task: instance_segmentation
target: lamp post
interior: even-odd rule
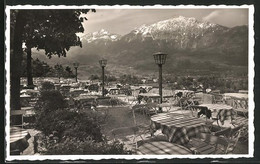
[[[45,64],[42,65],[44,70],[43,72],[45,77],[46,77],[47,72],[48,74],[48,69],[49,69],[47,64],[43,63]]]
[[[61,65],[57,63],[55,66],[56,72],[57,74],[55,75],[58,75],[59,82],[60,84],[61,73],[62,67],[61,69],[62,66]]]
[[[159,69],[159,88],[160,102],[159,102],[161,105],[163,97],[162,94],[162,65],[165,64],[167,56],[168,55],[160,52],[157,53],[153,54],[154,59],[156,64],[158,65]],[[162,111],[161,107],[160,106],[159,111]]]
[[[79,66],[79,64],[80,63],[76,62],[74,63],[73,64],[73,65],[75,69],[76,75],[75,79],[76,77],[76,83],[77,81],[77,70]]]
[[[99,60],[99,63],[102,68],[102,96],[103,98],[105,94],[104,91],[104,69],[107,63],[107,60],[106,59],[103,59]]]

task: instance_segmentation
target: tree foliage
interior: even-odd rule
[[[140,79],[141,78],[136,77],[138,76],[125,75],[127,74],[121,76],[119,81],[121,82],[119,83],[126,84],[141,84],[142,83]]]
[[[86,14],[90,9],[63,9],[61,10],[24,10],[23,17],[22,21],[26,22],[23,28],[22,41],[26,44],[27,48],[31,48],[44,49],[46,54],[50,59],[52,55],[66,56],[66,52],[70,49],[71,46],[82,46],[80,39],[76,34],[84,32],[83,21],[88,19],[85,17],[81,17],[82,14]],[[16,16],[20,10],[11,10],[12,20],[12,25],[16,20]],[[94,8],[91,11],[95,12]]]
[[[89,9],[72,9],[52,10],[54,9],[46,10],[38,10],[26,9],[24,10],[11,10],[10,21],[11,19],[10,39],[11,55],[10,53],[11,63],[11,109],[20,110],[20,103],[19,91],[21,70],[22,52],[23,54],[22,44],[25,43],[27,48],[31,48],[44,49],[46,54],[50,59],[52,55],[66,56],[66,52],[70,49],[71,46],[81,46],[81,42],[79,38],[75,33],[84,32],[84,28],[82,22],[87,19],[81,16],[82,13],[85,14],[91,10]],[[92,11],[96,11],[92,9]]]
[[[100,154],[112,155],[117,154],[115,155],[123,154],[127,154],[128,155],[133,153],[129,150],[124,146],[125,145],[117,140],[110,143],[106,141],[101,142],[97,143],[90,140],[81,141],[75,138],[65,138],[67,139],[63,141],[56,144],[49,144],[46,152],[43,153],[46,155],[102,155]]]
[[[74,78],[75,76],[73,72],[71,67],[69,66],[65,66],[65,69],[62,65],[56,64],[55,66],[51,66],[46,63],[47,62],[41,61],[37,58],[36,59],[32,59],[32,76],[35,77],[58,77],[58,72],[59,74],[60,72],[60,76],[66,78]],[[21,75],[22,77],[26,77],[27,75],[26,63],[26,59],[25,57],[22,61]],[[57,65],[61,66],[60,67],[59,73],[58,71],[57,66]]]
[[[212,89],[213,90],[220,90],[222,94],[223,93],[232,92],[236,92],[239,90],[247,90],[248,88],[248,82],[247,78],[225,78],[217,76],[207,76],[195,77],[184,76],[180,77],[167,77],[167,81],[171,82],[168,85],[173,89],[184,89],[193,90],[195,91],[201,87],[198,86],[202,85],[204,87],[200,88],[204,90],[204,91],[208,88]]]

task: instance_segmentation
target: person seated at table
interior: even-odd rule
[[[138,104],[140,104],[143,98],[143,96],[138,95],[137,100],[138,100]]]
[[[199,119],[200,116],[201,118],[201,115],[205,115],[208,119],[212,117],[212,113],[211,110],[210,110],[206,107],[200,107],[200,110],[197,115]]]
[[[139,93],[147,93],[147,91],[142,87],[139,88]]]
[[[183,96],[183,93],[181,92],[179,92],[175,95],[180,98]]]

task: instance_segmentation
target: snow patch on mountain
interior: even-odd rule
[[[177,17],[175,17],[167,20],[159,21],[159,22],[146,26],[148,25],[143,25],[140,27],[132,31],[132,33],[136,35],[140,35],[144,37],[149,37],[156,38],[155,35],[161,32],[166,32],[171,33],[173,34],[177,32],[178,33],[181,35],[185,35],[187,33],[183,32],[188,30],[190,31],[194,31],[198,35],[203,35],[203,32],[212,28],[212,29],[217,28],[221,29],[225,28],[219,25],[207,22],[200,22],[198,21],[194,18],[188,18],[181,16]]]
[[[89,33],[81,37],[82,42],[83,41],[87,41],[88,43],[98,40],[112,41],[116,41],[120,39],[121,37],[121,35],[117,34],[112,34],[104,29],[102,29],[96,32],[90,33]]]

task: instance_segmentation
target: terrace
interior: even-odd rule
[[[97,10],[80,8],[67,10],[58,6],[52,9],[47,8],[34,10],[21,7],[9,6],[6,11],[7,19],[7,40],[6,63],[12,66],[6,66],[7,83],[6,87],[7,93],[6,107],[7,119],[7,160],[34,155],[39,157],[62,155],[68,159],[72,155],[85,155],[92,158],[90,155],[117,155],[131,155],[135,157],[139,155],[164,155],[200,158],[223,154],[233,157],[237,154],[247,156],[252,154],[252,141],[249,133],[253,122],[253,114],[251,102],[252,84],[253,80],[249,79],[254,66],[248,61],[253,59],[252,42],[248,42],[253,28],[249,27],[248,23],[252,24],[254,6],[237,10],[241,17],[239,26],[233,22],[231,16],[226,16],[226,11],[231,9],[201,9],[197,10],[189,9],[168,8],[162,12],[155,6],[145,10],[137,8],[133,10],[118,9],[106,10],[113,6],[98,9],[101,14],[97,17],[87,14]],[[210,16],[217,11],[214,17],[226,20],[219,24],[211,22]],[[107,28],[115,30],[111,33],[103,29],[90,33],[84,32],[105,27],[103,23],[108,23]],[[197,16],[198,20],[181,16],[183,15]],[[153,53],[157,50],[162,50],[170,54],[159,52]],[[47,57],[53,60],[46,60],[43,56]],[[82,78],[89,78],[85,82]],[[173,18],[166,19],[169,15]],[[228,27],[224,22],[229,22]],[[60,57],[66,57],[63,61]]]
[[[91,120],[97,123],[96,130],[99,129],[101,134],[106,138],[108,145],[117,142],[123,144],[124,149],[119,152],[111,152],[113,155],[117,153],[142,155],[149,154],[159,154],[174,155],[195,154],[193,155],[226,153],[233,154],[248,154],[248,100],[246,92],[217,94],[213,92],[211,93],[198,93],[188,90],[163,90],[167,95],[163,96],[163,100],[160,104],[160,95],[155,93],[157,89],[152,89],[146,93],[140,93],[134,85],[132,91],[130,85],[131,94],[114,93],[108,94],[104,97],[101,96],[101,92],[92,93],[85,89],[83,82],[72,83],[68,82],[61,85],[53,79],[49,79],[45,78],[44,81],[34,81],[37,86],[34,90],[30,89],[25,89],[21,90],[21,97],[23,121],[22,128],[25,134],[23,141],[23,146],[21,147],[20,139],[11,138],[11,154],[31,155],[35,154],[42,155],[50,153],[58,154],[68,153],[70,152],[55,152],[53,147],[65,144],[63,138],[71,138],[70,130],[77,129],[86,130],[82,134],[88,136],[95,127],[91,127],[87,129],[78,129],[74,122],[66,121],[60,115],[56,123],[60,124],[64,120],[66,124],[74,124],[64,126],[64,131],[59,133],[59,129],[44,127],[38,122],[41,115],[39,108],[40,101],[44,101],[44,94],[56,92],[61,93],[65,103],[66,104],[60,114],[66,111],[92,117]],[[51,81],[55,83],[48,82],[52,87],[46,88],[46,81]],[[94,135],[89,139],[97,142]],[[79,154],[89,154],[86,153],[78,151]],[[96,126],[87,124],[82,126]],[[55,99],[55,97],[48,97],[50,99]],[[51,96],[55,95],[47,94]]]

